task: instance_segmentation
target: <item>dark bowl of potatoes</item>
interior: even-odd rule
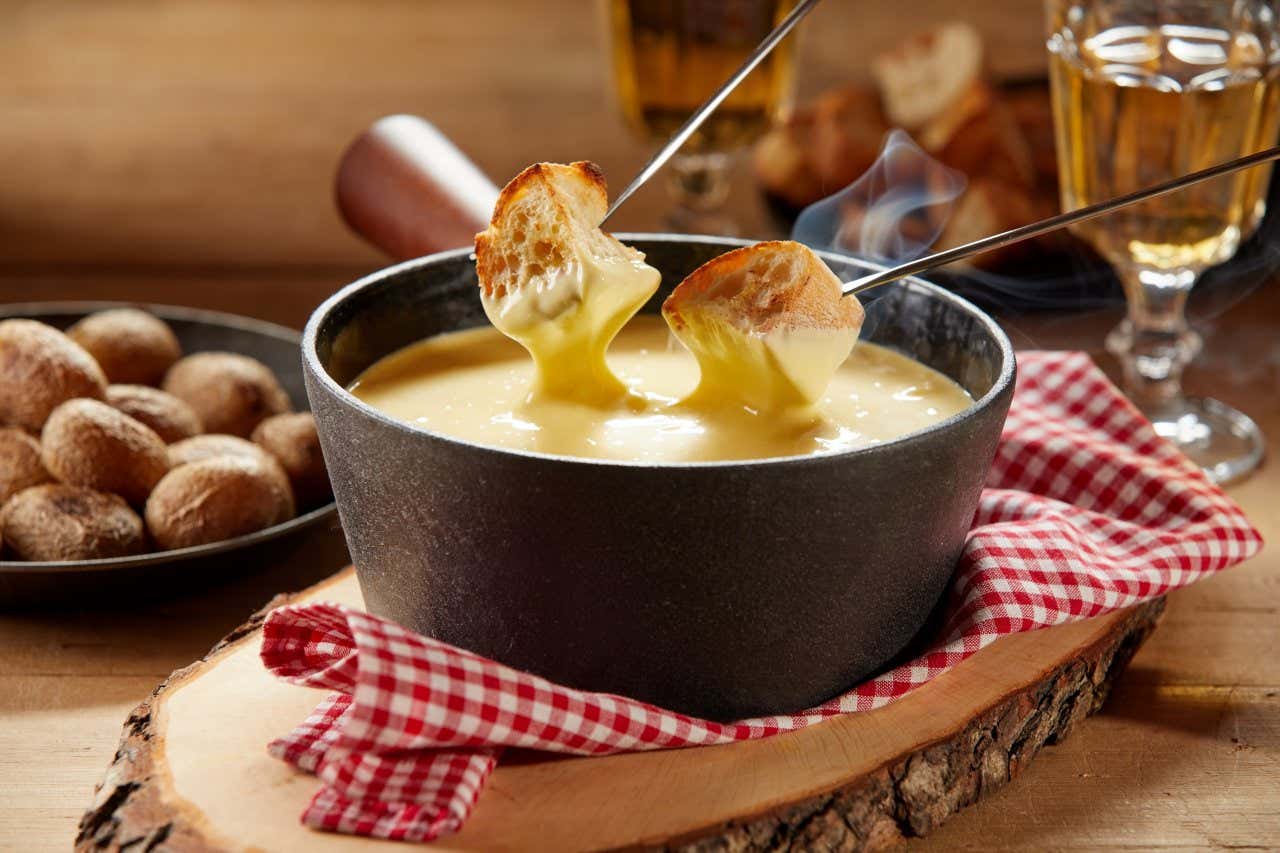
[[[128,598],[139,600],[203,586],[277,564],[292,556],[322,562],[328,570],[344,565],[347,559],[314,423],[306,407],[297,332],[269,323],[215,312],[168,306],[67,302],[0,305],[0,608],[37,605],[86,606]]]

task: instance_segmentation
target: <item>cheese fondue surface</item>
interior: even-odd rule
[[[773,458],[834,452],[890,440],[929,426],[967,408],[973,402],[964,390],[941,374],[898,353],[864,342],[858,343],[815,405],[766,410],[691,395],[699,381],[699,366],[691,354],[673,338],[660,316],[637,315],[618,333],[606,355],[610,369],[626,386],[625,393],[589,400],[537,393],[538,371],[524,348],[491,326],[446,334],[415,343],[378,361],[358,378],[350,390],[365,403],[404,422],[477,444],[566,456],[642,462],[684,462]]]

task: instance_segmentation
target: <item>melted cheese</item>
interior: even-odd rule
[[[602,402],[538,393],[551,369],[575,369],[570,363],[542,361],[536,368],[520,347],[491,327],[451,333],[416,343],[379,361],[362,374],[350,390],[363,401],[393,417],[427,430],[484,445],[575,457],[648,462],[674,462],[772,458],[835,452],[893,439],[928,426],[967,408],[972,400],[959,386],[940,374],[898,353],[864,342],[858,343],[813,404],[760,410],[744,400],[725,400],[691,394],[700,383],[698,362],[670,334],[660,317],[640,314],[617,335],[603,368],[628,392]],[[816,347],[820,358],[835,358],[833,343],[800,339],[751,343],[760,358],[786,365],[795,377]],[[799,390],[810,379],[789,379]]]
[[[619,258],[596,258],[583,251],[563,268],[536,277],[527,284],[502,296],[482,296],[485,312],[495,327],[522,345],[532,357],[536,372],[531,390],[535,395],[604,404],[626,392],[626,385],[610,370],[604,355],[615,335],[655,292],[661,279],[658,270],[642,262]]]
[[[821,398],[837,369],[848,357],[857,339],[857,329],[823,329],[807,327],[780,327],[763,334],[745,332],[711,311],[685,312],[683,326],[675,333],[696,357],[700,370],[700,381],[689,402],[709,406],[730,405],[737,401],[756,409],[780,411],[796,407],[807,407]]]

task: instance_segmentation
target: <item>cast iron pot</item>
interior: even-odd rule
[[[344,390],[361,371],[383,356],[426,336],[485,324],[470,253],[461,249],[415,260],[372,274],[343,289],[318,308],[304,330],[304,376],[348,542],[369,611],[434,637],[574,687],[623,694],[686,713],[719,720],[797,711],[824,701],[886,666],[910,644],[939,602],[966,537],[1013,392],[1014,356],[1007,336],[970,302],[918,280],[880,288],[868,301],[863,337],[906,353],[961,383],[977,402],[963,413],[900,440],[832,455],[744,462],[649,464],[597,461],[489,448],[410,426],[377,412]],[[663,273],[663,288],[643,310],[656,313],[669,288],[703,262],[743,243],[732,240],[654,235],[621,235]],[[866,264],[830,255],[826,261],[845,280],[866,272]]]

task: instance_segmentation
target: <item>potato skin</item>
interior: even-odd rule
[[[45,324],[25,319],[0,320],[0,424],[18,426],[30,431],[39,431],[52,411],[67,400],[80,397],[103,399],[107,381],[100,367],[90,354],[61,332]]]
[[[170,369],[163,381],[162,389],[183,400],[194,409],[207,432],[229,434],[244,438],[266,417],[289,411],[291,407],[289,397],[269,368],[257,360],[239,354],[222,352],[202,352],[183,358]]]
[[[109,382],[123,384],[158,385],[167,371],[182,355],[181,345],[170,327],[162,320],[142,310],[130,308],[104,310],[87,316],[68,329],[67,335],[97,360]]]
[[[30,561],[72,561],[130,556],[145,553],[148,545],[141,518],[118,496],[66,484],[44,484],[25,489],[9,500],[0,513],[0,521],[6,548],[20,559]]]
[[[0,508],[12,497],[21,491],[52,479],[40,459],[41,449],[38,441],[22,430],[15,428],[0,428]]]
[[[134,384],[114,384],[107,387],[105,396],[107,404],[151,428],[167,445],[202,433],[202,426],[198,417],[188,404],[178,398],[150,386]]]
[[[162,549],[168,550],[218,542],[263,529],[293,518],[294,504],[286,481],[262,462],[247,458],[225,456],[206,459],[182,465],[170,471],[153,490],[145,510],[146,526],[154,542]]]
[[[119,495],[132,504],[141,506],[153,488],[169,469],[166,445],[153,430],[102,402],[78,398],[62,404],[50,415],[42,433],[42,461],[49,472],[63,482]]]
[[[206,459],[231,456],[262,461],[272,458],[265,450],[250,440],[231,435],[207,433],[172,443],[168,449],[170,468]]]
[[[313,416],[308,412],[277,415],[266,419],[253,431],[253,442],[265,449],[280,463],[288,477],[299,507],[312,507],[328,501],[333,496]]]

